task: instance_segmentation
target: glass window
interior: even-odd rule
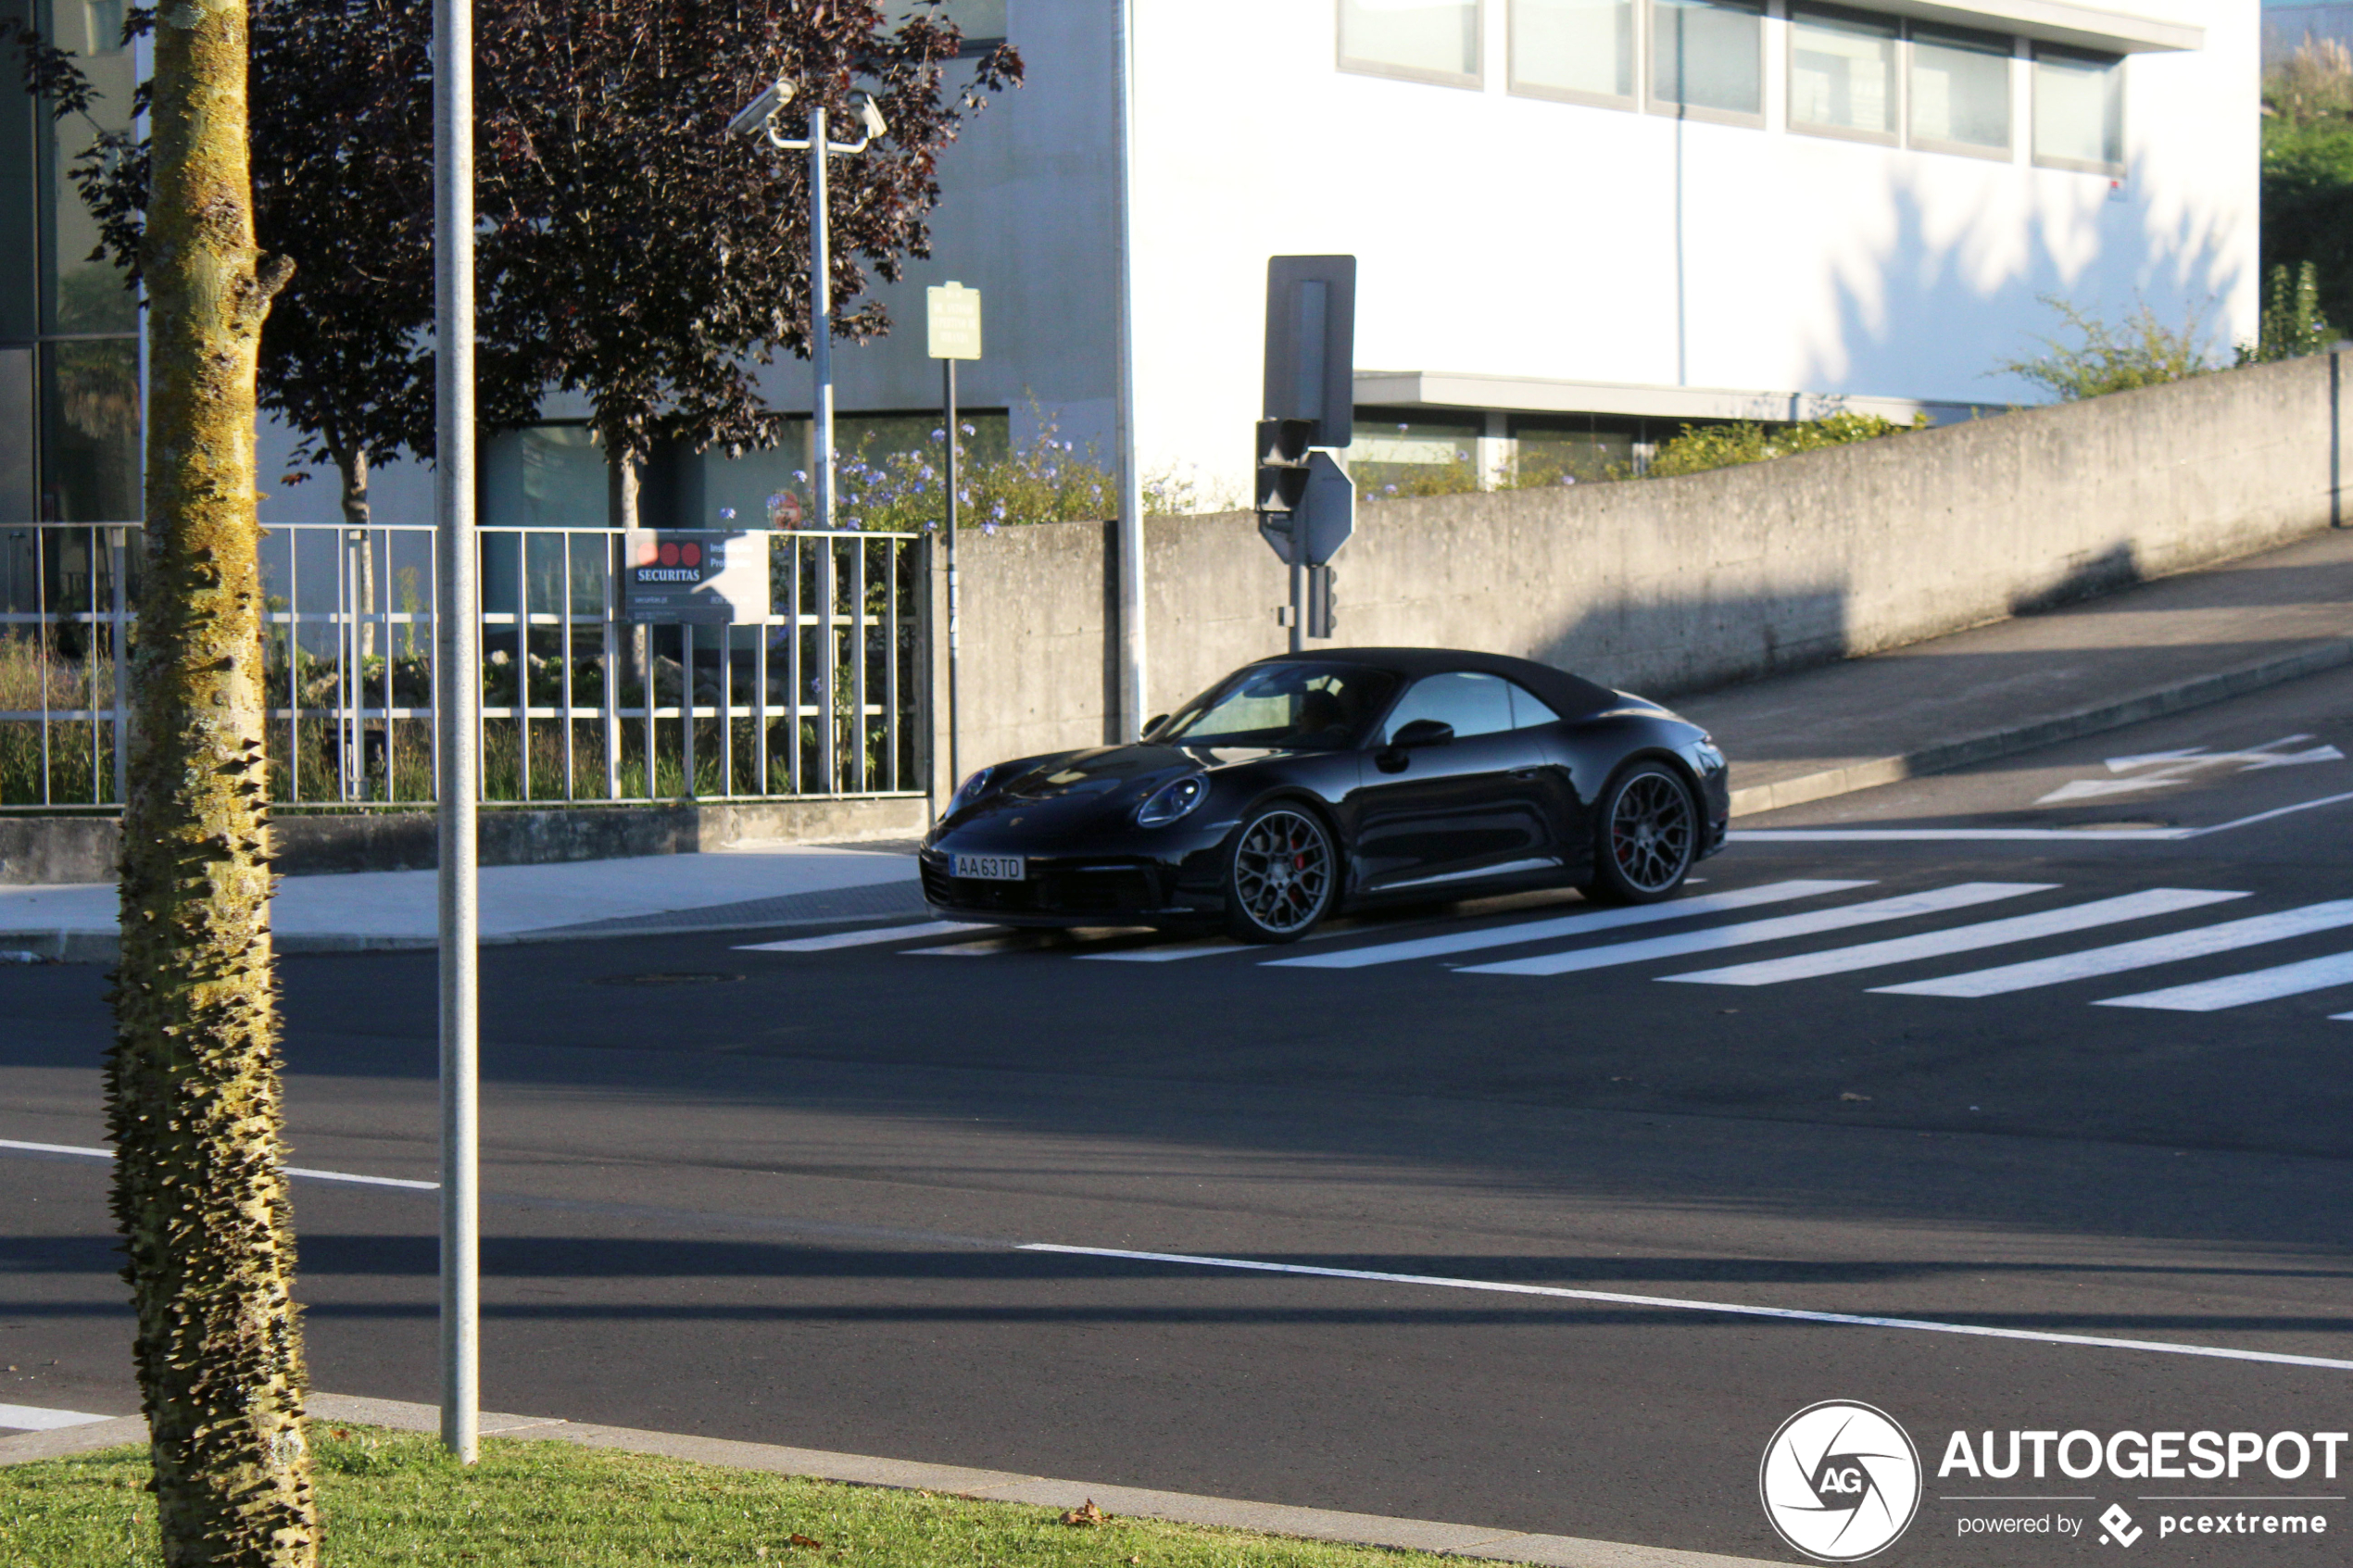
[[[2036,162],[2110,172],[2122,165],[2122,61],[2117,57],[2082,55],[2037,46],[2033,70],[2033,152]]]
[[[482,526],[495,528],[527,526],[608,527],[609,495],[606,454],[585,424],[549,424],[500,433],[484,444]]]
[[[1789,118],[1793,126],[1893,139],[1896,132],[1895,23],[1836,13],[1798,10],[1792,15]]]
[[[1523,486],[1605,482],[1631,477],[1634,471],[1635,421],[1575,416],[1514,416],[1508,426],[1514,443],[1516,481]]]
[[[1421,720],[1434,720],[1451,725],[1456,739],[1504,732],[1514,728],[1509,683],[1497,676],[1472,672],[1450,672],[1424,677],[1406,693],[1389,718],[1384,734],[1391,740],[1404,725]]]
[[[1635,9],[1632,0],[1512,0],[1510,18],[1511,75],[1514,91],[1584,98],[1631,100],[1635,92]]]
[[[1254,666],[1195,698],[1152,734],[1156,744],[1290,748],[1330,748],[1344,746],[1375,716],[1395,684],[1394,675],[1359,666],[1286,662]]]
[[[2010,78],[2011,41],[2005,37],[1914,26],[1911,32],[1910,133],[1915,144],[1938,144],[1972,150],[2006,152],[2010,148]]]
[[[1652,96],[1662,105],[1747,117],[1762,115],[1762,6],[1733,0],[1652,0]]]
[[[1516,730],[1560,721],[1561,716],[1547,704],[1515,683],[1506,682]]]
[[[1339,55],[1342,68],[1452,82],[1475,83],[1480,78],[1480,0],[1339,0]]]
[[[136,340],[99,339],[47,344],[41,350],[44,377],[42,420],[44,448],[41,464],[44,515],[51,521],[130,522],[144,516],[140,486],[141,406]]]
[[[34,350],[28,346],[0,348],[0,522],[31,521],[38,518],[32,450],[34,428],[32,396]]]
[[[1007,0],[901,0],[890,7],[889,19],[894,28],[919,13],[933,21],[954,26],[963,36],[965,50],[971,53],[1003,41],[1007,35]]]
[[[1475,462],[1483,423],[1466,420],[1424,419],[1421,410],[1406,408],[1386,410],[1359,408],[1354,413],[1352,443],[1342,456],[1361,498],[1371,499],[1463,493],[1480,489]]]

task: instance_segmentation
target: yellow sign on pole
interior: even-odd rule
[[[982,302],[980,293],[951,280],[943,286],[927,287],[928,357],[942,359],[979,359],[982,356]]]

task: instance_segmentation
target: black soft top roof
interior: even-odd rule
[[[1354,664],[1388,671],[1409,679],[1449,671],[1473,671],[1497,675],[1519,683],[1567,718],[1578,717],[1618,705],[1622,700],[1617,692],[1578,676],[1535,661],[1504,655],[1465,650],[1404,647],[1353,647],[1277,655],[1256,662],[1263,664],[1295,662]]]

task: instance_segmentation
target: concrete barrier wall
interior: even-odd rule
[[[1331,645],[1458,646],[1534,658],[1615,686],[1666,697],[1882,649],[2259,550],[2331,525],[2337,477],[2337,357],[2323,355],[1683,478],[1361,505],[1356,535],[1337,561],[1338,636]],[[1103,741],[1115,724],[1112,529],[1089,522],[1013,528],[963,538],[963,765]],[[1149,521],[1146,531],[1150,704],[1165,710],[1238,665],[1288,646],[1273,613],[1287,593],[1286,575],[1244,513]]]

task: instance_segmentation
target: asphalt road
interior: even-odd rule
[[[2337,674],[2002,763],[1754,819],[1671,919],[1599,931],[1573,894],[1408,913],[1276,953],[1211,946],[1180,960],[1102,961],[1174,946],[1136,933],[1007,938],[968,932],[787,952],[741,947],[805,932],[584,941],[485,951],[486,1390],[494,1408],[859,1452],[1788,1560],[1757,1505],[1758,1455],[1784,1417],[1822,1399],[1869,1400],[1904,1424],[1928,1463],[1927,1501],[1888,1563],[2021,1563],[2096,1554],[2108,1503],[2135,1516],[2133,1558],[2230,1563],[2341,1562],[2353,1478],[2246,1473],[2209,1483],[1936,1476],[1954,1430],[2328,1432],[2353,1427],[2347,1369],[2080,1344],[2081,1336],[2353,1362],[2348,1311],[2353,962],[2353,675]],[[394,954],[286,960],[290,1113],[298,1165],[420,1180],[434,1171],[431,960]],[[0,1162],[12,1223],[0,1245],[0,1401],[119,1413],[134,1409],[98,1161],[23,1158]],[[434,1207],[430,1193],[305,1181],[297,1190],[314,1381],[336,1392],[434,1399]],[[94,1146],[104,983],[94,967],[0,971],[0,1139]],[[1680,1306],[1026,1249],[1033,1243],[2010,1329],[2010,1338],[1702,1311]],[[2323,1515],[2330,1537],[2158,1537],[2158,1515],[2205,1510]],[[1962,1521],[2012,1515],[2092,1520],[2070,1537],[1961,1535]],[[1373,950],[1439,937],[1456,950]]]

